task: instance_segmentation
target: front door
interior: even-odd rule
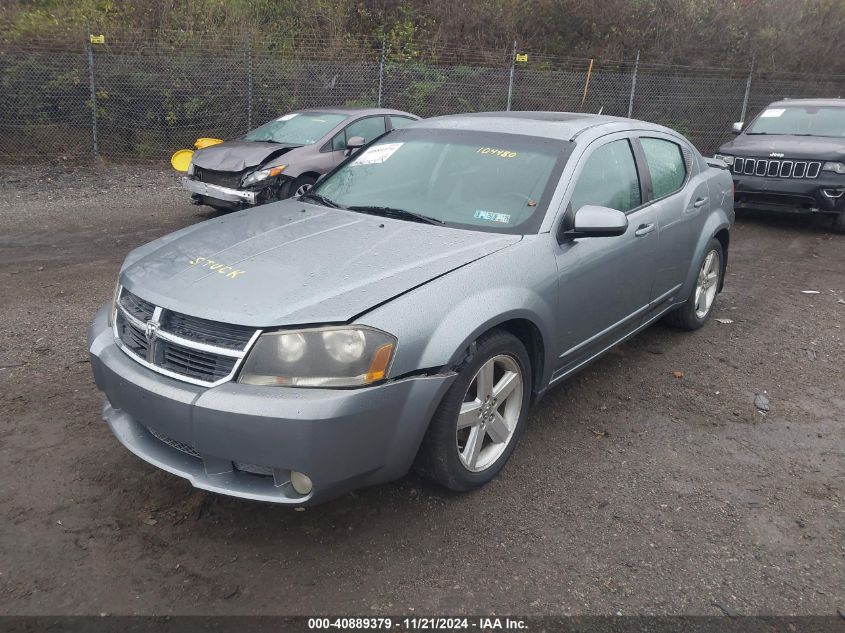
[[[557,379],[570,372],[639,326],[649,303],[653,283],[658,241],[657,223],[654,208],[644,203],[645,195],[629,138],[617,138],[589,148],[576,175],[567,211],[573,217],[580,207],[589,204],[617,209],[628,214],[629,228],[622,236],[563,239],[556,254],[559,274],[558,318],[559,328]]]

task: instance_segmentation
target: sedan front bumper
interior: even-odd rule
[[[451,373],[402,379],[367,388],[342,390],[262,387],[231,382],[212,388],[199,387],[149,371],[116,347],[103,308],[89,330],[89,351],[96,384],[107,395],[102,415],[119,441],[137,456],[162,469],[189,480],[195,487],[238,497],[299,506],[322,502],[359,487],[390,481],[408,472],[433,413],[455,376]],[[290,484],[290,471],[300,471],[312,479],[313,489],[309,495],[299,495]]]
[[[186,177],[182,177],[182,187],[195,194],[228,202],[235,202],[244,203],[252,205],[256,204],[258,192],[254,191],[242,190],[234,189],[204,182]]]

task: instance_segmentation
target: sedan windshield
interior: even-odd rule
[[[411,128],[391,132],[353,157],[317,186],[314,191],[326,204],[362,212],[411,221],[420,221],[492,232],[531,233],[538,229],[567,157],[571,151],[572,143],[511,134]]]
[[[765,109],[748,129],[747,134],[797,135],[833,137],[845,137],[845,107],[827,107],[790,106],[786,107],[773,107]]]
[[[301,112],[299,113],[290,113],[269,122],[246,134],[244,140],[300,145],[314,144],[339,124],[348,117],[344,115],[315,112]]]

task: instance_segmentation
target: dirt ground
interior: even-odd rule
[[[100,420],[101,394],[93,387],[84,334],[95,309],[110,298],[119,264],[131,248],[185,225],[213,217],[211,210],[190,205],[172,173],[127,166],[75,171],[46,167],[0,168],[0,541],[0,613],[11,614],[424,614],[470,612],[481,614],[833,614],[845,605],[845,236],[833,236],[824,222],[801,217],[742,216],[734,231],[725,291],[717,301],[715,320],[692,335],[657,325],[612,352],[551,393],[532,411],[527,431],[504,473],[481,491],[465,495],[449,494],[412,475],[395,483],[361,491],[304,512],[203,493],[130,455]],[[767,394],[771,410],[762,413],[754,405],[755,394]]]

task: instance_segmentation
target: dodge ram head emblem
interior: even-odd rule
[[[784,156],[784,153],[772,152],[771,154],[770,152],[770,157],[781,158],[785,157]]]
[[[161,323],[155,320],[147,320],[145,328],[145,337],[147,341],[152,341],[156,336]]]

